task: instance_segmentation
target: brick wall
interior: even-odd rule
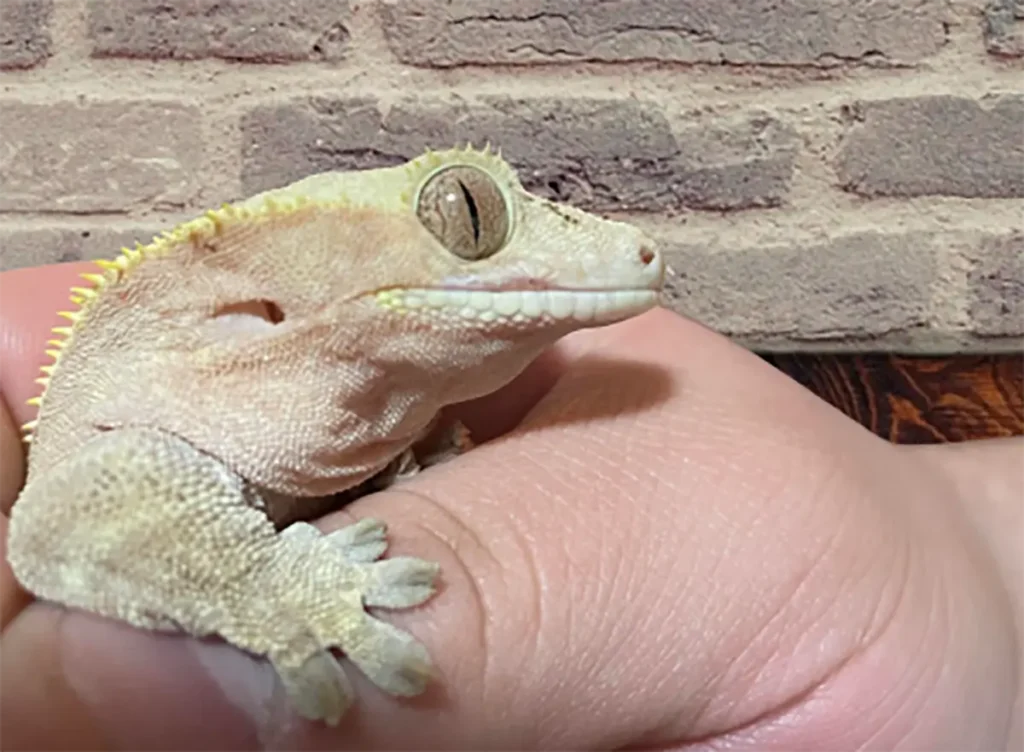
[[[466,141],[499,143],[534,191],[640,223],[661,240],[670,257],[670,305],[748,345],[766,349],[996,350],[1021,347],[1024,323],[1024,3],[1020,0],[519,0],[427,0],[347,2],[335,0],[0,0],[0,252],[4,268],[102,256],[200,210],[319,170],[395,164],[423,149]]]

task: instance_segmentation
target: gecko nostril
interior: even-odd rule
[[[649,265],[655,261],[656,255],[653,250],[646,246],[641,246],[639,253],[641,263],[645,266]]]

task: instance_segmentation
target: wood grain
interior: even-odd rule
[[[910,357],[885,354],[838,355],[786,354],[764,356],[767,360],[815,393],[879,435],[896,443],[909,444],[949,442],[1024,434],[1024,354],[939,358]]]

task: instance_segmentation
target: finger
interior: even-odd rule
[[[24,479],[24,448],[20,426],[34,417],[36,408],[26,404],[28,399],[39,394],[41,387],[34,382],[40,375],[40,366],[47,362],[45,341],[53,336],[50,330],[62,322],[55,312],[68,309],[68,291],[88,264],[67,264],[0,273],[0,512],[7,515],[17,496]],[[30,600],[14,579],[5,556],[0,567],[0,603],[3,609],[0,619],[5,628]],[[6,519],[3,534],[6,544]]]
[[[40,366],[49,362],[46,341],[55,337],[51,328],[68,324],[56,312],[75,308],[69,300],[70,288],[83,282],[78,275],[84,271],[95,270],[95,264],[76,263],[15,270],[0,274],[0,390],[19,425],[34,417],[35,408],[26,405],[26,400],[39,394],[42,388],[34,382],[40,375]]]
[[[15,270],[0,273],[0,400],[7,408],[0,417],[0,512],[8,514],[23,481],[24,455],[21,426],[35,418],[37,408],[27,404],[28,399],[39,395],[43,388],[36,382],[42,375],[40,367],[52,360],[46,353],[48,340],[56,337],[52,328],[68,324],[56,312],[74,307],[69,300],[70,288],[83,281],[77,276],[95,265],[76,263]]]
[[[20,427],[16,424],[0,392],[0,512],[7,513],[21,487],[24,477],[24,444]]]
[[[6,548],[8,521],[6,517],[0,515],[0,556],[3,560],[0,564],[0,631],[5,630],[9,623],[27,606],[31,599],[17,583],[6,558]]]
[[[64,610],[37,602],[26,608],[10,626],[0,642],[4,657],[0,670],[0,691],[5,699],[0,705],[0,720],[5,748],[78,750],[125,749],[262,749],[249,718],[229,701],[208,670],[224,646],[143,632],[115,622]],[[245,656],[234,656],[241,659],[232,670],[242,676]],[[250,676],[244,677],[250,687],[257,685]]]

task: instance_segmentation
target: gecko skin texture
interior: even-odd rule
[[[573,330],[616,322],[655,307],[664,280],[664,263],[652,241],[636,228],[532,195],[523,189],[514,170],[495,152],[467,147],[425,154],[398,167],[318,174],[207,213],[99,265],[71,295],[75,306],[50,342],[36,419],[25,426],[29,452],[28,476],[10,519],[8,556],[17,580],[36,597],[154,630],[213,636],[271,662],[294,709],[302,716],[335,725],[355,699],[336,650],[385,692],[398,697],[421,694],[433,674],[428,653],[412,636],[367,612],[366,608],[406,609],[430,599],[439,573],[437,564],[411,557],[381,558],[387,546],[384,523],[369,518],[327,535],[306,522],[324,512],[324,502],[376,481],[378,489],[469,447],[458,428],[426,459],[416,452],[436,428],[440,408],[493,392],[516,377],[543,349]]]

